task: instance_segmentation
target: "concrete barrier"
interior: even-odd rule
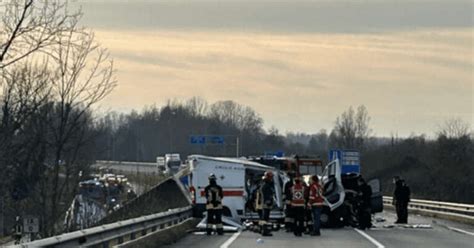
[[[96,226],[107,224],[151,214],[164,212],[170,209],[185,207],[190,205],[188,198],[177,181],[173,178],[165,180],[137,198],[129,202],[119,209],[113,212],[100,221]]]

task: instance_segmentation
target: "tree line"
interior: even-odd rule
[[[202,99],[195,97],[183,102],[172,101],[160,108],[154,106],[146,108],[140,113],[133,111],[128,114],[109,113],[99,121],[102,133],[96,140],[102,151],[96,157],[106,160],[155,161],[156,157],[172,152],[180,153],[184,158],[191,154],[204,154],[218,156],[235,156],[235,138],[240,137],[240,156],[258,156],[270,152],[281,151],[288,155],[307,155],[321,158],[324,162],[328,162],[328,150],[333,149],[358,149],[361,153],[361,172],[367,178],[381,178],[385,195],[390,195],[393,190],[392,176],[402,176],[412,188],[414,198],[474,203],[474,197],[473,138],[468,124],[460,119],[450,119],[439,126],[434,138],[426,138],[426,135],[414,135],[405,138],[393,137],[376,137],[372,135],[368,110],[363,105],[356,108],[350,107],[336,118],[333,129],[329,132],[322,130],[316,134],[294,133],[281,134],[274,126],[265,131],[262,118],[252,109],[231,101],[223,101],[210,104]],[[197,134],[202,135],[221,135],[225,137],[225,145],[201,145],[191,144],[190,137]]]

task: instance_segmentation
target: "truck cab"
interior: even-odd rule
[[[340,227],[351,224],[353,216],[351,216],[356,205],[358,193],[359,193],[358,180],[362,177],[360,173],[353,172],[347,173],[342,173],[342,169],[339,159],[335,159],[327,165],[322,174],[321,181],[324,188],[325,205],[322,212],[321,219],[322,226]],[[366,182],[372,188],[371,205],[371,209],[372,213],[383,212],[383,202],[380,181],[377,179],[373,179]]]
[[[165,161],[166,167],[168,171],[168,174],[174,175],[175,174],[181,169],[182,162],[180,156],[180,154],[174,153],[172,154],[165,154]]]

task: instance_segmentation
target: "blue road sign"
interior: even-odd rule
[[[204,136],[191,136],[190,141],[191,144],[205,144],[206,142],[206,137]]]
[[[329,160],[332,161],[336,159],[339,159],[341,166],[341,172],[342,174],[354,172],[356,173],[360,173],[360,155],[359,151],[355,150],[345,150],[333,149],[335,150],[330,150],[329,155]]]
[[[220,136],[210,136],[209,139],[209,143],[214,144],[224,144],[224,137]]]

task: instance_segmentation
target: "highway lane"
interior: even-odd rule
[[[474,247],[474,226],[466,225],[448,221],[419,216],[410,216],[409,224],[428,224],[432,228],[410,228],[398,225],[393,227],[389,227],[395,221],[395,215],[391,212],[385,212],[377,216],[387,219],[385,222],[373,223],[377,226],[369,230],[359,232],[352,228],[347,227],[340,229],[323,229],[321,237],[313,237],[305,235],[299,239],[292,234],[283,231],[275,232],[273,237],[262,237],[255,233],[248,231],[244,231],[239,234],[227,233],[223,236],[213,236],[209,237],[202,233],[191,234],[174,244],[167,247],[210,247],[225,248],[278,247],[370,247],[455,247],[459,248],[466,247]],[[451,230],[450,227],[465,231],[465,234]],[[226,246],[226,242],[234,236],[235,240]],[[257,239],[262,239],[264,243],[258,243]]]

